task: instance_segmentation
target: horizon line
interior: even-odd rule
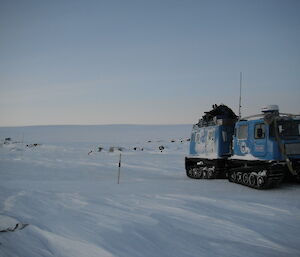
[[[1,126],[0,124],[0,128],[15,128],[34,127],[45,127],[64,126],[125,126],[123,125],[128,126],[171,126],[188,125],[192,125],[192,123],[184,123],[160,124],[156,123],[152,124],[132,123],[109,123],[107,124],[55,124],[37,125],[17,125]]]

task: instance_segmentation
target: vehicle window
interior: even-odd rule
[[[254,132],[255,134],[255,139],[261,139],[265,138],[265,124],[261,123],[262,124],[257,124],[256,123]]]
[[[300,121],[298,120],[283,120],[278,122],[278,133],[281,138],[299,137],[300,135]],[[270,128],[270,136],[275,137],[275,131],[273,123],[272,126]]]
[[[241,125],[238,127],[237,134],[237,138],[240,139],[247,139],[248,135],[248,125]]]
[[[299,130],[299,122],[297,125],[297,122],[285,122],[279,125],[279,134],[284,137],[293,136],[298,136],[300,135]]]

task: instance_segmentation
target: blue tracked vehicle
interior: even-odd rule
[[[188,177],[197,179],[208,178],[226,178],[227,159],[232,155],[232,140],[234,132],[234,126],[237,120],[237,117],[231,109],[224,105],[216,106],[215,104],[212,111],[206,113],[193,127],[191,135],[190,148],[189,156],[187,156],[185,160],[186,171]]]
[[[299,179],[300,169],[300,115],[280,114],[277,106],[273,105],[263,109],[261,114],[241,119],[239,119],[230,108],[224,105],[214,105],[212,110],[206,113],[192,129],[189,154],[185,159],[186,173],[188,177],[196,179],[228,178],[229,181],[260,189],[268,188],[276,186],[280,184],[284,177],[288,174],[292,177]]]

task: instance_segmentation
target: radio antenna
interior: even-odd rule
[[[242,72],[240,72],[240,87],[239,102],[239,119],[241,119],[241,100],[242,86]]]

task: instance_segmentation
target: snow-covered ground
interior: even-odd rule
[[[261,191],[230,183],[226,180],[193,180],[186,177],[184,167],[184,158],[188,150],[188,142],[179,140],[189,137],[191,126],[136,126],[88,126],[0,128],[0,140],[9,137],[18,143],[0,144],[0,230],[14,228],[16,224],[30,224],[23,229],[0,233],[0,257],[16,256],[20,257],[63,256],[77,257],[108,256],[140,257],[167,256],[239,256],[300,256],[300,184],[284,184],[279,188]],[[117,183],[119,152],[108,152],[110,146],[123,147],[120,184]],[[157,148],[161,145],[167,147],[162,152]],[[103,152],[97,152],[98,147],[104,147]],[[42,145],[25,147],[35,143]],[[138,147],[138,151],[134,151],[132,147]],[[172,138],[177,142],[171,143]]]

